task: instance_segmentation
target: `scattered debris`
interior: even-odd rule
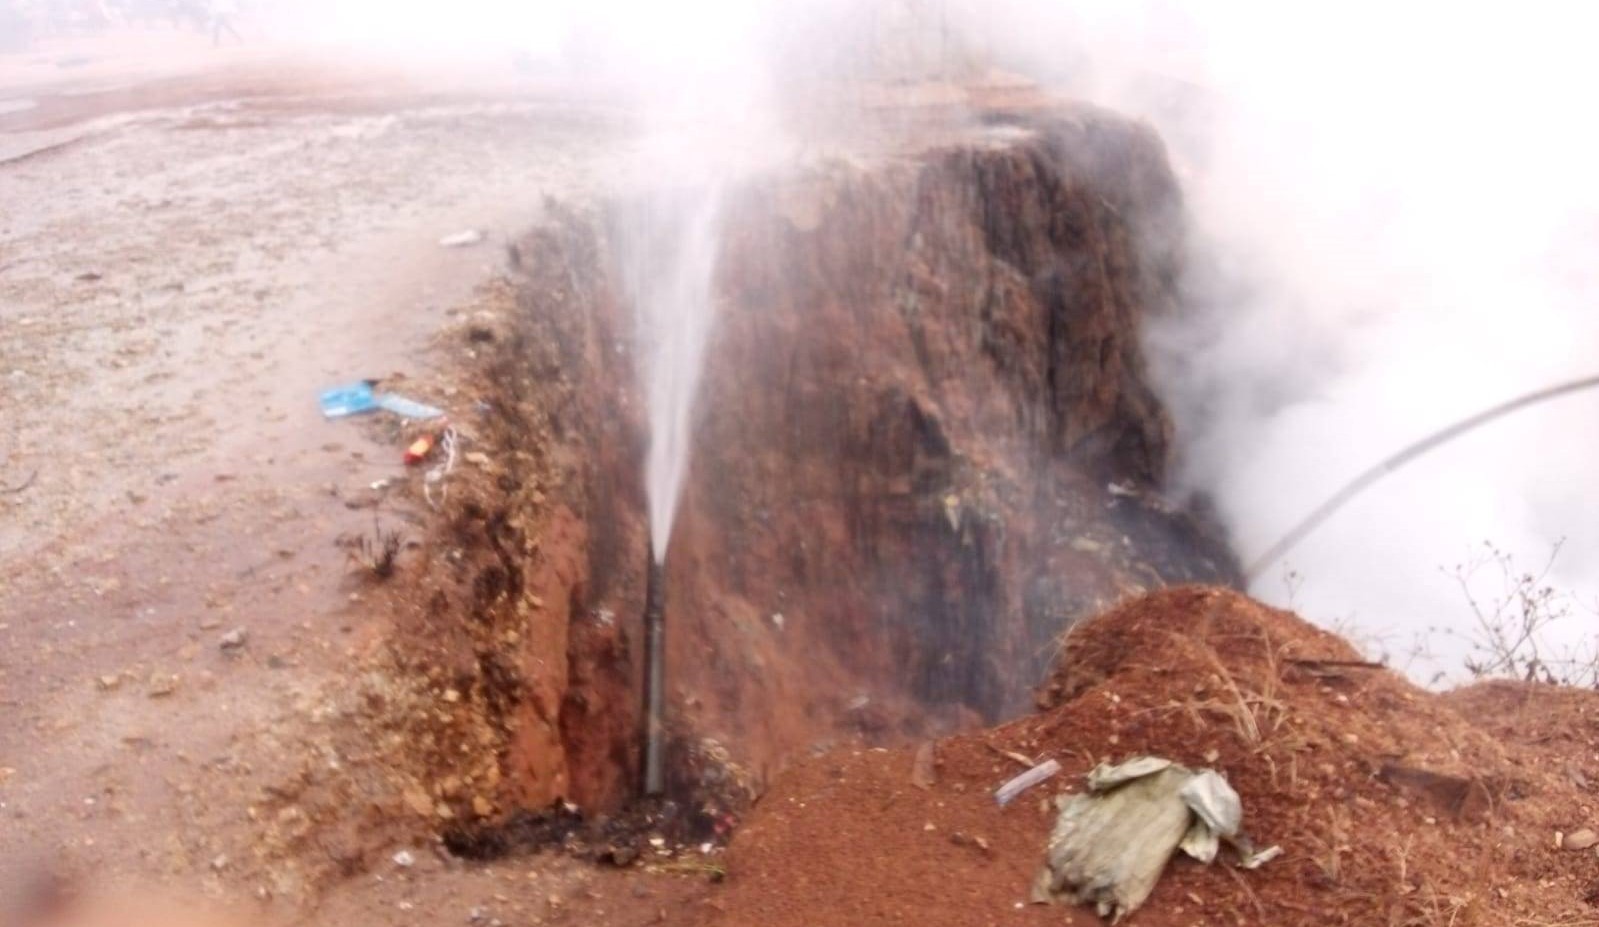
[[[421,463],[430,455],[438,439],[438,435],[433,433],[425,433],[414,440],[407,448],[403,456],[404,464],[413,465]]]
[[[1170,858],[1179,849],[1204,864],[1213,861],[1224,839],[1238,852],[1241,868],[1252,869],[1281,854],[1277,846],[1257,853],[1240,828],[1243,810],[1238,795],[1220,774],[1210,769],[1192,770],[1163,758],[1143,756],[1116,765],[1102,764],[1087,775],[1089,793],[1056,798],[1060,812],[1048,843],[1045,866],[1038,875],[1033,894],[1034,902],[1092,903],[1100,916],[1117,920],[1137,909],[1148,897]]]
[[[1050,759],[1009,780],[996,790],[995,797],[998,804],[1002,807],[1006,806],[1018,796],[1029,789],[1045,781],[1059,772],[1061,767],[1058,761]]]
[[[476,229],[468,229],[439,238],[438,244],[442,247],[451,248],[469,247],[481,243],[485,237],[481,231]]]
[[[958,494],[950,493],[945,496],[943,501],[945,516],[953,531],[959,531],[961,519],[961,500]]]
[[[1364,660],[1330,660],[1289,658],[1285,660],[1285,664],[1310,676],[1320,679],[1339,679],[1347,677],[1350,670],[1379,670],[1387,668],[1382,663]]]
[[[374,381],[361,381],[330,388],[319,393],[319,406],[325,418],[332,419],[368,412],[378,408],[373,391]]]
[[[928,789],[935,785],[937,780],[936,769],[935,741],[926,741],[919,747],[914,755],[911,778],[913,785],[922,789]]]
[[[960,832],[954,832],[950,838],[951,843],[957,846],[974,848],[986,857],[992,858],[994,854],[990,844],[986,839],[980,836],[970,835]]]
[[[445,413],[439,408],[392,393],[376,394],[374,390],[378,380],[363,380],[325,389],[318,395],[318,403],[324,417],[330,419],[341,418],[381,409],[411,420],[425,420],[442,417]]]
[[[1001,748],[991,743],[985,743],[985,746],[998,755],[1016,762],[1026,769],[1030,769],[1038,765],[1036,761],[1018,752]]]
[[[447,498],[448,487],[445,481],[453,471],[456,461],[458,446],[460,442],[458,433],[454,427],[446,427],[440,441],[444,452],[444,459],[424,474],[424,497],[432,509],[438,510]],[[434,487],[438,486],[438,496],[435,500]]]
[[[1366,660],[1332,659],[1286,658],[1284,662],[1294,666],[1317,669],[1328,668],[1385,669],[1386,665],[1380,662]]]
[[[445,416],[444,410],[393,393],[387,393],[376,396],[375,406],[409,420],[426,420]]]

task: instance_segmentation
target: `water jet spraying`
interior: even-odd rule
[[[644,688],[644,737],[642,791],[645,796],[659,796],[664,790],[664,713],[665,689],[664,564],[676,511],[689,463],[692,432],[692,409],[703,367],[704,353],[713,317],[712,292],[718,245],[719,190],[711,186],[671,191],[642,199],[622,230],[627,290],[634,307],[642,346],[643,377],[650,436],[644,469],[651,539],[644,621],[646,660]]]

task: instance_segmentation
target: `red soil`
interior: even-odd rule
[[[1599,865],[1591,851],[1556,850],[1554,834],[1596,824],[1582,769],[1592,769],[1599,697],[1595,693],[1492,685],[1440,696],[1417,688],[1389,670],[1338,663],[1360,659],[1347,642],[1230,591],[1186,586],[1139,598],[1081,625],[1067,638],[1058,671],[1041,697],[1044,711],[986,732],[938,742],[935,784],[924,790],[911,783],[915,750],[840,752],[807,760],[779,779],[733,844],[728,888],[682,914],[682,922],[783,926],[821,923],[951,925],[1092,923],[1092,912],[1024,904],[1053,815],[1045,806],[1056,791],[1080,789],[1081,775],[1100,761],[1150,752],[1223,771],[1244,799],[1246,828],[1261,844],[1281,843],[1285,855],[1254,873],[1176,860],[1134,922],[1147,925],[1232,924],[1571,924],[1599,922],[1592,903]],[[994,805],[991,790],[1022,768],[998,750],[1060,760],[1065,772],[1003,810]]]

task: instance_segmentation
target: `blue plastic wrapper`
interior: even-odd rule
[[[378,407],[371,386],[364,381],[325,389],[319,395],[319,405],[323,415],[330,419],[339,418],[372,411]]]

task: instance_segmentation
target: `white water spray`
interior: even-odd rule
[[[714,282],[719,246],[720,189],[715,185],[647,194],[629,213],[621,230],[626,290],[635,310],[649,426],[649,445],[644,468],[653,558],[663,563],[691,457],[693,411],[715,313]]]

